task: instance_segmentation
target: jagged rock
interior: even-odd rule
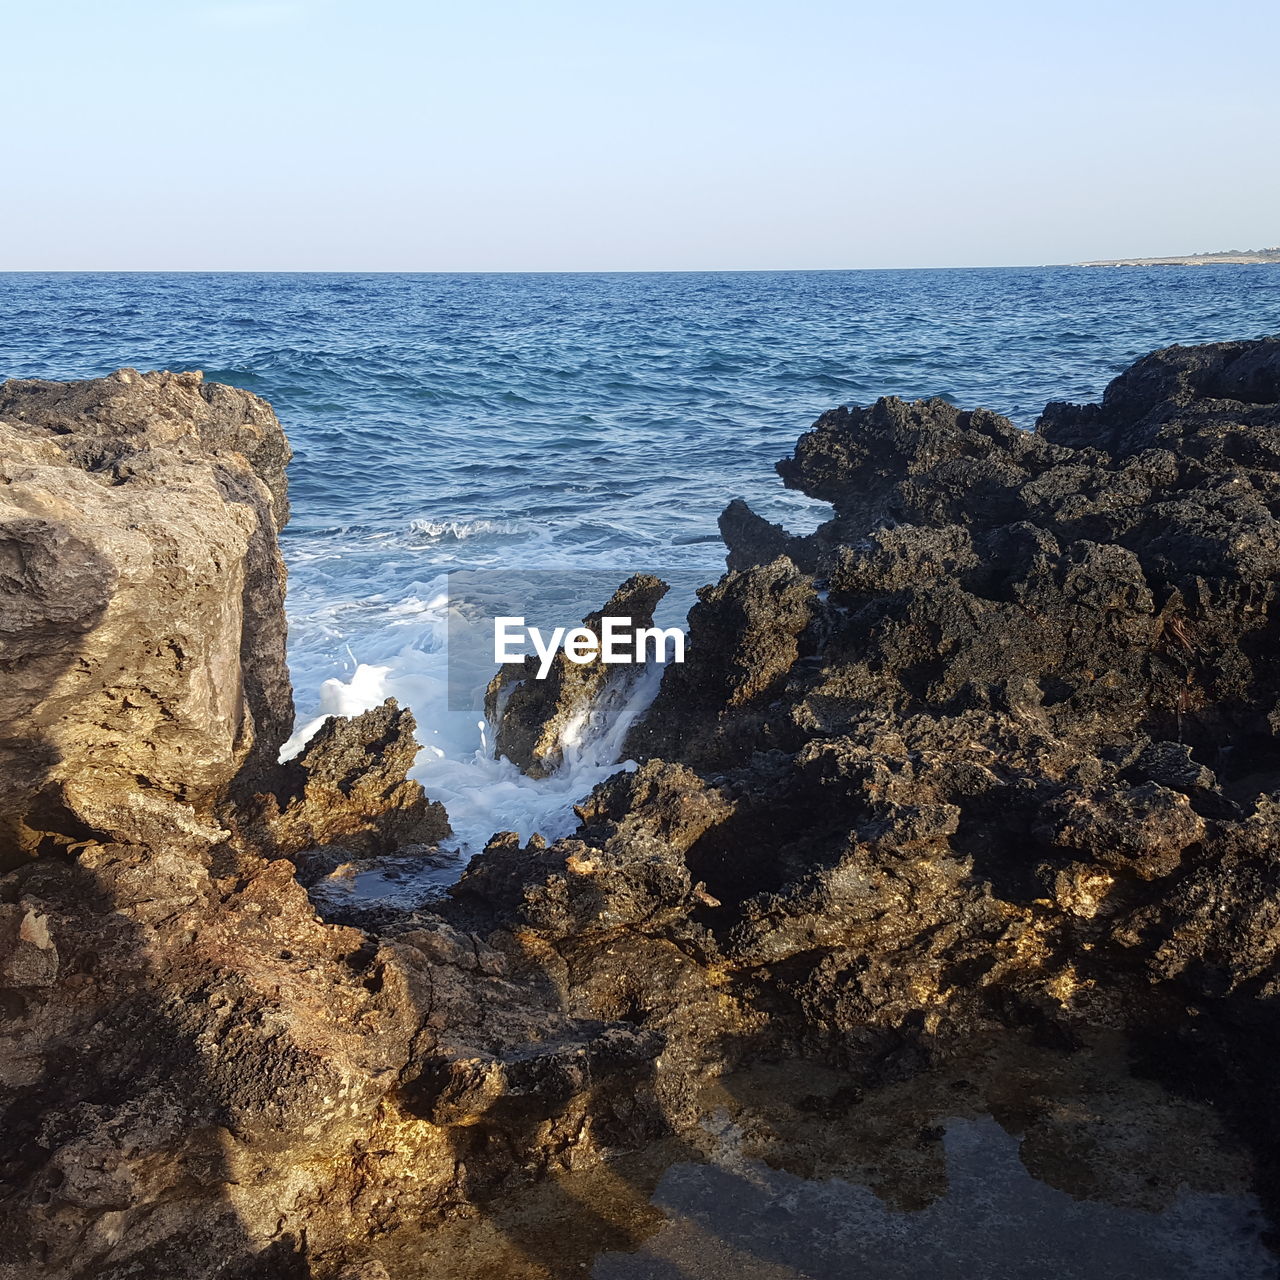
[[[1037,433],[1051,442],[1073,448],[1097,448],[1119,458],[1167,443],[1176,446],[1179,456],[1214,457],[1217,469],[1234,470],[1238,465],[1280,467],[1280,458],[1270,431],[1276,403],[1280,400],[1280,353],[1273,339],[1171,347],[1145,355],[1110,383],[1100,404],[1079,406],[1058,402],[1049,404],[1037,425]],[[1193,420],[1195,430],[1190,440],[1185,427]]]
[[[1134,788],[1112,787],[1085,794],[1067,793],[1044,807],[1036,833],[1056,847],[1088,855],[1089,861],[1112,870],[1129,870],[1147,879],[1168,875],[1180,866],[1186,849],[1202,840],[1207,826],[1184,795],[1150,782]]]
[[[521,663],[507,664],[496,674],[486,690],[485,714],[497,726],[496,751],[534,778],[548,777],[563,761],[565,747],[576,726],[580,731],[590,713],[603,714],[620,706],[639,668],[629,664],[607,665],[598,658],[586,663],[572,662],[560,651],[543,678],[538,679],[539,659],[531,654]],[[654,576],[641,574],[624,581],[602,610],[587,614],[582,625],[600,638],[603,617],[631,618],[630,634],[653,625],[653,612],[669,587]]]
[[[791,535],[780,525],[768,521],[754,512],[744,500],[735,499],[725,508],[718,520],[721,537],[727,548],[727,567],[732,572],[767,565],[784,556],[807,572],[813,572],[816,564],[816,551],[810,539]]]
[[[1040,437],[1018,430],[1008,420],[988,410],[963,411],[940,399],[907,403],[893,397],[881,399],[868,409],[840,408],[824,414],[798,442],[794,456],[777,464],[786,485],[833,504],[837,519],[817,533],[818,542],[852,541],[872,529],[896,525],[1013,524],[1029,515],[1021,488],[1069,456]]]
[[[1280,524],[1272,515],[1280,474],[1261,443],[1277,425],[1277,405],[1263,399],[1274,375],[1277,341],[1155,355],[1113,384],[1101,415],[1052,405],[1032,435],[985,411],[963,412],[944,402],[881,401],[870,409],[843,409],[824,415],[779,469],[788,483],[835,504],[835,517],[811,537],[830,598],[812,603],[812,625],[797,635],[795,608],[775,609],[761,592],[750,627],[735,619],[716,632],[703,604],[690,614],[691,663],[669,674],[649,716],[631,732],[630,750],[725,765],[744,762],[753,750],[797,750],[819,726],[829,734],[885,712],[954,716],[967,707],[1016,715],[1072,742],[1080,755],[1116,749],[1136,735],[1188,744],[1201,764],[1252,739],[1269,740],[1275,671],[1266,658],[1280,540]],[[700,691],[734,663],[752,631],[774,645],[796,634],[795,647],[749,663],[772,677],[769,701],[740,711],[736,697]],[[1096,444],[1065,431],[1068,420],[1105,428]],[[1246,401],[1204,400],[1197,388],[1248,393]],[[706,754],[706,741],[735,744]],[[732,592],[732,575],[713,592]]]
[[[690,611],[685,663],[669,668],[654,703],[626,740],[623,753],[640,757],[657,756],[709,767],[737,761],[754,746],[764,749],[771,745],[761,731],[787,677],[801,655],[802,639],[818,604],[811,581],[785,557],[769,565],[727,575],[720,584],[699,590],[699,602]]]
[[[637,774],[622,774],[600,787],[579,811],[591,846],[579,839],[560,840],[548,849],[539,836],[522,848],[511,832],[494,837],[483,856],[475,859],[451,893],[457,901],[482,906],[490,920],[534,931],[557,941],[631,925],[651,929],[688,914],[702,899],[703,889],[692,880],[685,855],[697,840],[732,811],[725,801],[688,769],[651,762]]]
[[[278,793],[263,797],[262,830],[258,837],[286,857],[337,846],[349,853],[365,857],[389,852],[407,845],[435,845],[452,834],[443,805],[428,800],[420,784],[408,778],[419,748],[414,736],[416,725],[412,714],[389,697],[382,706],[352,718],[331,716],[323,723],[298,756],[281,767]]]
[[[667,1122],[696,1122],[695,1095],[704,1075],[730,1069],[769,1041],[768,1021],[733,993],[728,974],[707,965],[719,954],[715,938],[701,920],[722,905],[690,871],[698,845],[733,815],[728,798],[684,767],[651,762],[633,774],[621,774],[600,786],[582,807],[582,837],[564,839],[547,848],[537,836],[523,848],[513,834],[496,837],[452,890],[452,901],[440,913],[509,950],[513,967],[528,966],[533,958],[541,972],[555,981],[575,1015],[641,1028],[665,1068],[651,1083]]]
[[[635,782],[607,787],[581,808],[583,828],[550,850],[496,846],[470,868],[455,910],[486,897],[491,921],[514,918],[573,954],[577,989],[601,1002],[610,965],[583,940],[601,927],[660,935],[728,980],[737,1035],[767,1009],[767,1043],[809,1044],[849,1064],[910,1064],[990,1024],[1026,1025],[1070,1043],[1075,1025],[1154,1025],[1190,1000],[1216,1000],[1215,1016],[1253,1028],[1263,1014],[1239,1002],[1280,982],[1273,930],[1280,904],[1263,844],[1279,753],[1280,651],[1276,644],[1277,510],[1280,340],[1157,353],[1114,382],[1100,410],[1051,406],[1033,435],[988,412],[889,400],[825,415],[779,468],[787,482],[834,504],[835,517],[807,539],[795,539],[734,503],[725,516],[732,571],[690,611],[689,662],[667,672],[654,706],[629,736],[625,751],[649,762]],[[633,1018],[661,1023],[672,1059],[705,1063],[705,1039],[642,974],[628,983]],[[688,803],[706,785],[716,797],[714,817],[690,841],[664,827],[677,793]],[[657,786],[662,758],[693,766],[704,781]],[[633,864],[664,869],[636,892]],[[606,867],[617,896],[591,882],[593,868]],[[795,553],[826,588],[825,599],[790,557]]]
[[[1199,795],[1207,794],[1217,788],[1217,778],[1211,769],[1193,758],[1191,747],[1184,743],[1163,741],[1150,743],[1143,747],[1125,771],[1125,776],[1140,781],[1149,781],[1171,789],[1192,792]]]

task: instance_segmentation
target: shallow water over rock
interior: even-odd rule
[[[394,1280],[555,1280],[576,1276],[613,1280],[912,1280],[918,1277],[1042,1280],[1262,1280],[1277,1274],[1276,1258],[1263,1241],[1269,1225],[1251,1188],[1252,1158],[1210,1104],[1169,1094],[1158,1082],[1133,1074],[1123,1040],[1105,1037],[1073,1053],[1040,1049],[1004,1036],[910,1080],[864,1093],[849,1075],[798,1061],[749,1069],[706,1085],[698,1130],[593,1167],[567,1170],[543,1185],[506,1195],[471,1218],[415,1239],[399,1238],[383,1259]]]

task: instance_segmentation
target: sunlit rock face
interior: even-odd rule
[[[328,840],[435,838],[448,826],[405,775],[412,729],[393,708],[326,731],[304,760],[284,770],[276,762],[294,716],[285,662],[284,575],[276,534],[288,511],[283,474],[290,450],[270,406],[248,393],[204,383],[199,375],[122,372],[88,383],[6,382],[0,392],[0,864],[8,873],[0,883],[0,1079],[4,1092],[4,1265],[18,1273],[211,1275],[211,1258],[239,1266],[268,1247],[287,1204],[361,1192],[353,1145],[387,1123],[388,1101],[416,1045],[430,1045],[412,969],[358,932],[319,922],[290,862],[272,858]],[[264,810],[278,819],[273,841],[257,841]],[[427,1163],[448,1144],[416,1143]]]
[[[145,374],[125,370],[84,384],[10,381],[0,386],[0,653],[7,673],[0,691],[0,766],[6,777],[0,824],[20,856],[77,839],[103,822],[102,805],[150,810],[173,802],[207,808],[224,794],[239,771],[259,772],[273,761],[292,723],[292,702],[284,653],[284,570],[275,536],[288,515],[284,468],[290,454],[283,432],[268,404],[243,391],[204,383],[199,374]]]
[[[703,1156],[708,1082],[739,1068],[824,1064],[835,1075],[796,1103],[877,1143],[877,1099],[985,1044],[987,1103],[927,1109],[928,1157],[902,1196],[931,1204],[980,1147],[1008,1162],[1007,1142],[938,1118],[989,1115],[1026,1138],[1022,1161],[1034,1176],[1074,1197],[1090,1187],[1139,1206],[1106,1152],[1133,1144],[1125,1126],[1102,1127],[1097,1159],[1077,1151],[1047,1084],[1010,1084],[1000,1053],[1068,1054],[1105,1032],[1142,1057],[1143,1072],[1240,1120],[1265,1204],[1272,1202],[1278,1113],[1266,1088],[1276,1040],[1276,931],[1280,916],[1280,653],[1275,596],[1280,567],[1280,341],[1156,352],[1114,382],[1101,406],[1050,406],[1033,434],[985,411],[890,400],[824,415],[780,467],[785,481],[833,504],[833,520],[802,540],[733,506],[722,523],[731,573],[704,589],[689,618],[688,649],[625,744],[638,763],[581,799],[577,832],[551,844],[498,832],[444,900],[419,909],[333,912],[304,888],[371,860],[429,858],[449,819],[405,774],[416,754],[411,713],[392,704],[323,727],[294,761],[277,762],[291,722],[278,542],[288,445],[265,403],[191,375],[119,373],[93,383],[0,385],[0,867],[0,1086],[4,1091],[0,1266],[64,1277],[417,1274],[383,1242],[405,1229],[466,1220],[505,1189],[590,1169],[598,1155],[659,1140]],[[607,681],[561,664],[558,681],[505,697],[506,742],[532,773],[554,772],[556,745]],[[790,1167],[747,1107],[749,1158]],[[680,1175],[661,1192],[714,1200],[717,1180]],[[641,617],[662,592],[655,579],[631,579],[626,602]],[[962,1229],[972,1184],[937,1221]],[[874,1203],[854,1196],[870,1229],[881,1230]]]

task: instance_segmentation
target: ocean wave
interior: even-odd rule
[[[410,522],[410,533],[422,539],[432,541],[460,541],[481,535],[510,535],[520,531],[519,525],[512,521],[485,519],[447,520],[417,519]]]

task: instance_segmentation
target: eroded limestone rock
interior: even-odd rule
[[[387,699],[382,706],[353,717],[327,718],[298,756],[281,767],[276,791],[262,797],[263,811],[252,837],[287,857],[337,846],[351,856],[374,856],[408,845],[435,845],[452,834],[443,805],[428,799],[419,783],[406,777],[420,749],[413,735],[417,724],[408,709],[399,707],[394,699]]]
[[[0,806],[0,830],[9,861],[84,838],[94,827],[83,796],[133,790],[157,800],[208,808],[225,794],[238,773],[245,777],[270,769],[292,722],[292,701],[284,657],[283,568],[275,535],[288,512],[283,469],[290,451],[270,407],[249,393],[204,384],[199,375],[121,372],[87,383],[6,382],[0,389],[0,653],[6,674],[0,689],[0,769],[7,780]]]

